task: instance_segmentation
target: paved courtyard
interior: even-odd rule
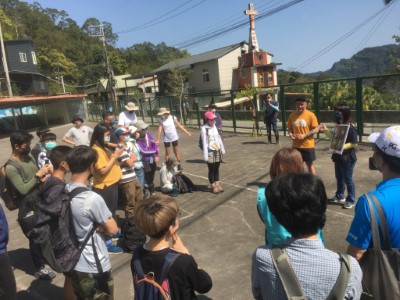
[[[226,189],[224,193],[215,195],[208,192],[207,167],[201,160],[202,155],[198,145],[199,130],[192,129],[193,137],[181,133],[180,148],[184,173],[188,175],[198,187],[197,192],[177,196],[182,214],[180,218],[180,234],[183,241],[200,266],[210,274],[213,280],[213,289],[206,295],[198,299],[252,299],[250,281],[251,257],[255,248],[264,243],[264,229],[256,211],[256,202],[257,188],[265,184],[269,179],[268,172],[271,158],[279,146],[265,144],[266,137],[251,138],[249,133],[223,133],[226,151],[225,160],[220,169],[222,186]],[[33,277],[34,270],[29,253],[27,240],[23,235],[16,221],[17,211],[6,212],[10,228],[9,256],[15,269],[14,273],[17,281],[18,295],[17,299],[62,299],[63,274],[59,274],[52,282],[41,281]],[[323,231],[327,247],[335,251],[345,251],[347,247],[345,237],[353,216],[354,210],[344,210],[340,206],[328,205],[327,223]],[[133,288],[130,267],[131,254],[111,255],[115,285],[115,299],[133,299]],[[357,196],[373,188],[381,179],[380,172],[368,170],[368,157],[372,154],[369,145],[363,144],[358,147],[358,160],[355,170],[355,179]],[[328,141],[316,141],[317,154],[316,169],[319,176],[323,179],[329,196],[333,196],[336,187],[333,166],[328,149]],[[0,140],[0,163],[4,163],[11,153],[8,137]],[[71,125],[64,125],[52,128],[60,140]],[[281,137],[281,146],[290,146],[291,142],[287,137]],[[157,171],[155,185],[159,186],[159,176]],[[123,218],[123,211],[119,209],[118,214]],[[151,128],[151,132],[156,135],[156,128]],[[164,150],[161,145],[162,156]]]

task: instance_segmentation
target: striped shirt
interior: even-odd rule
[[[118,161],[120,165],[122,173],[122,177],[119,182],[120,184],[124,184],[133,181],[136,177],[135,169],[134,166],[128,168],[124,162],[131,158],[130,157],[132,151],[131,146],[130,148],[128,144],[127,147],[123,152],[122,154],[118,159]]]

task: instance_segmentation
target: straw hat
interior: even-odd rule
[[[131,111],[137,111],[139,108],[135,105],[136,104],[132,102],[128,102],[127,105],[125,105],[126,110]]]
[[[162,107],[160,109],[159,107],[159,112],[156,114],[159,116],[166,114],[168,114],[171,112],[166,109],[168,108]]]
[[[143,121],[141,120],[137,120],[136,124],[135,122],[135,126],[136,126],[138,130],[147,129],[149,125]]]

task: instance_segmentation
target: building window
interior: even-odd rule
[[[241,76],[242,78],[246,78],[247,76],[247,69],[245,68],[241,68]]]
[[[263,56],[264,55],[260,54],[259,53],[258,58],[259,63],[262,63],[263,61]]]
[[[43,79],[40,79],[39,82],[39,89],[41,90],[45,90],[45,85]]]
[[[203,78],[203,82],[209,82],[210,80],[209,78],[209,74],[208,69],[203,69],[202,74]]]
[[[273,72],[269,71],[268,71],[267,75],[268,73],[268,82],[271,84],[273,84],[274,79],[273,76]]]
[[[27,57],[26,53],[19,52],[21,53],[19,53],[20,59],[20,61],[23,62],[27,62]]]
[[[35,64],[36,66],[37,62],[36,55],[34,51],[31,52],[33,64]]]

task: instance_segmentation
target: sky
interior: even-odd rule
[[[264,17],[255,23],[257,37],[260,48],[274,55],[273,62],[282,64],[279,68],[299,71],[304,73],[329,70],[335,62],[343,58],[349,58],[363,48],[394,43],[393,34],[400,35],[400,0],[394,0],[390,6],[385,6],[383,0],[304,0],[268,16],[264,14],[282,5],[295,2],[290,0],[253,0],[254,8]],[[154,0],[150,1],[116,0],[45,0],[33,1],[29,0],[28,3],[39,2],[42,8],[53,8],[64,11],[81,26],[89,18],[95,18],[112,24],[113,32],[118,34],[119,38],[116,47],[127,48],[137,43],[150,42],[154,44],[164,42],[169,46],[179,47],[179,43],[220,28],[227,27],[237,22],[245,22],[249,18],[243,13],[248,6],[249,0]],[[249,40],[249,24],[213,39],[185,49],[192,55]],[[372,16],[385,9],[373,19]],[[314,56],[323,51],[321,57]],[[341,38],[343,41],[335,45]]]

